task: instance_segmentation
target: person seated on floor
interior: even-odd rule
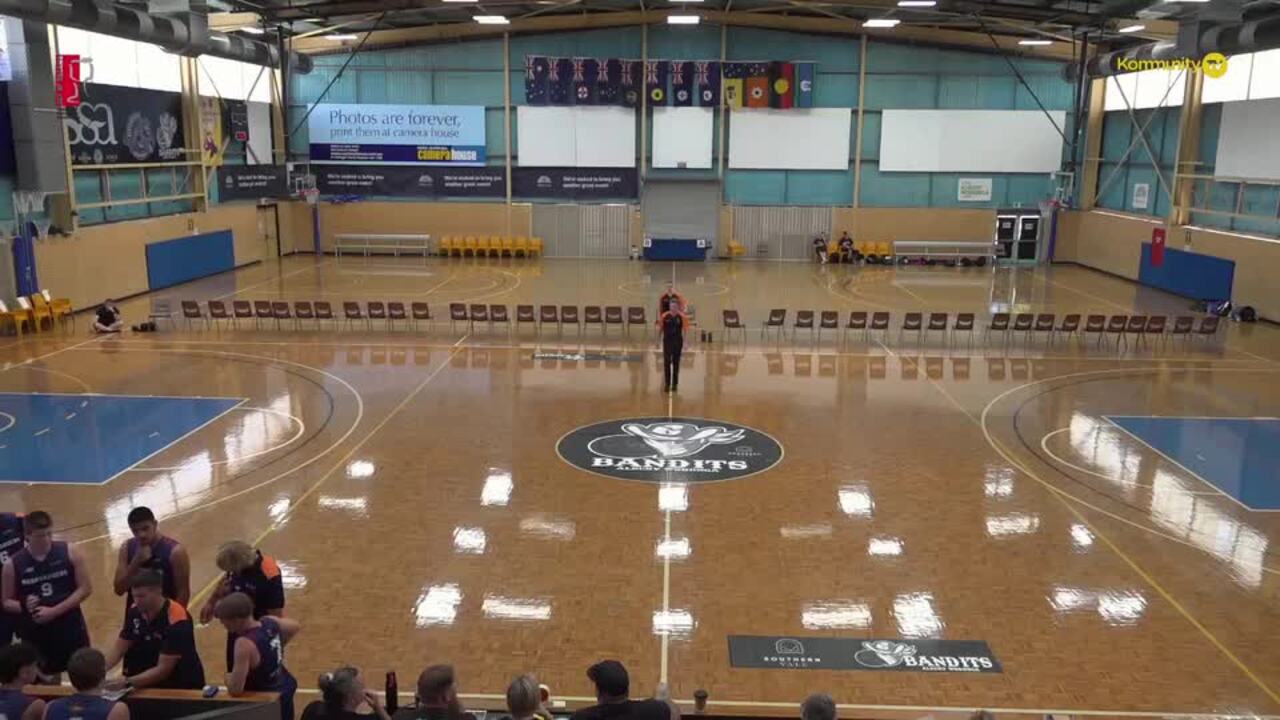
[[[801,705],[801,720],[837,720],[837,711],[835,703],[829,695],[822,693],[815,693],[808,696]]]
[[[318,685],[323,698],[309,704],[304,710],[301,720],[390,720],[390,716],[376,694],[367,691],[360,669],[350,666],[345,666],[319,676]]]
[[[94,331],[98,333],[120,333],[124,326],[120,311],[112,299],[108,298],[98,307],[93,325]]]
[[[571,720],[680,720],[681,715],[678,706],[665,697],[645,700],[631,700],[629,693],[629,675],[622,663],[615,660],[604,660],[590,667],[587,674],[596,687],[598,704],[577,711],[571,716]],[[666,695],[665,686],[660,686],[658,696]]]
[[[417,701],[414,706],[402,707],[394,714],[392,720],[475,720],[474,716],[464,710],[458,697],[453,665],[431,665],[423,670],[418,679],[416,693]]]

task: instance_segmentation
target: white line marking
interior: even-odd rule
[[[32,435],[37,437],[50,432],[51,428],[46,427],[36,432]]]
[[[1061,433],[1069,431],[1070,426],[1047,432],[1042,438],[1040,444],[1043,451],[1051,458],[1057,462],[1076,471],[1098,477],[1109,482],[1116,483],[1129,487],[1152,489],[1153,485],[1149,483],[1135,482],[1130,483],[1117,476],[1111,476],[1069,462],[1049,449],[1048,444],[1048,439]],[[1184,492],[1194,495],[1217,495],[1221,493],[1215,489],[1213,492],[1193,491],[1188,490]]]
[[[330,262],[330,258],[324,258],[319,261],[307,266],[261,282],[238,289],[232,292],[217,296],[209,299],[218,300],[234,297],[249,290],[264,286],[272,283],[276,283],[284,279],[304,272],[316,270]]]

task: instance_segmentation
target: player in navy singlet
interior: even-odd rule
[[[159,573],[163,580],[163,596],[177,601],[180,606],[187,607],[190,597],[190,566],[185,547],[172,538],[160,534],[154,513],[147,507],[137,507],[128,514],[127,520],[134,537],[125,542],[119,550],[118,561],[113,583],[115,593],[126,597],[126,612],[133,599],[129,589],[130,579],[144,569]]]
[[[297,620],[269,616],[258,619],[254,618],[252,601],[244,593],[232,593],[219,600],[215,608],[215,615],[235,639],[232,667],[226,678],[226,685],[230,694],[235,697],[247,692],[264,691],[280,693],[282,720],[293,720],[293,699],[298,685],[284,664],[284,648],[301,628]]]
[[[24,547],[24,530],[23,515],[16,513],[0,513],[0,565],[7,562],[10,558]],[[7,645],[12,642],[17,630],[19,615],[5,611],[0,611],[0,645]]]
[[[34,647],[25,643],[17,643],[0,648],[0,718],[7,720],[36,720],[42,716],[45,705],[44,701],[25,694],[24,687],[35,682],[38,678],[38,653]]]
[[[82,648],[74,653],[68,661],[67,671],[76,693],[70,696],[51,701],[45,708],[44,720],[130,720],[130,711],[124,703],[106,699],[102,694],[106,671],[106,662],[102,653],[92,648]]]
[[[3,566],[3,603],[7,612],[20,613],[19,636],[36,647],[41,656],[40,670],[57,683],[72,653],[91,644],[80,604],[93,592],[83,555],[65,542],[53,540],[51,516],[38,510],[25,517],[26,546]]]
[[[275,560],[241,541],[230,541],[220,546],[216,558],[217,565],[225,574],[223,580],[210,599],[201,610],[200,617],[202,623],[209,623],[214,618],[214,609],[219,599],[233,593],[242,593],[248,596],[253,605],[253,619],[269,616],[283,616],[285,602],[282,573]],[[228,634],[226,646],[226,665],[229,672],[233,662],[234,635]]]

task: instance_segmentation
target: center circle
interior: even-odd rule
[[[780,462],[784,454],[781,444],[774,437],[755,429],[734,423],[700,418],[664,417],[617,419],[580,427],[561,437],[557,444],[557,452],[565,462],[587,472],[608,477],[654,483],[707,483],[743,478],[768,470]]]

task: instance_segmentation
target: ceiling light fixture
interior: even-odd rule
[[[667,24],[678,25],[696,25],[700,23],[700,17],[697,15],[669,15],[667,18]]]
[[[264,29],[254,26],[245,26],[240,28],[240,31],[251,34],[256,35],[261,35],[265,33]]]
[[[479,0],[442,0],[442,2],[447,3],[474,3]]]
[[[901,22],[899,19],[891,18],[874,18],[866,20],[863,24],[864,27],[871,28],[892,28],[896,26]]]
[[[1122,33],[1131,33],[1140,31],[1145,29],[1147,27],[1142,24],[1133,24],[1118,29],[1117,32]]]
[[[1019,45],[1028,46],[1047,46],[1052,44],[1052,40],[1040,39],[1024,39],[1019,41]]]
[[[504,25],[509,24],[509,20],[505,16],[497,15],[478,15],[473,17],[478,24],[499,25]]]
[[[898,0],[897,5],[899,7],[934,7],[938,4],[936,0]]]
[[[358,39],[358,36],[354,34],[330,34],[332,35],[323,36],[328,40],[340,42],[345,41],[354,41]]]

